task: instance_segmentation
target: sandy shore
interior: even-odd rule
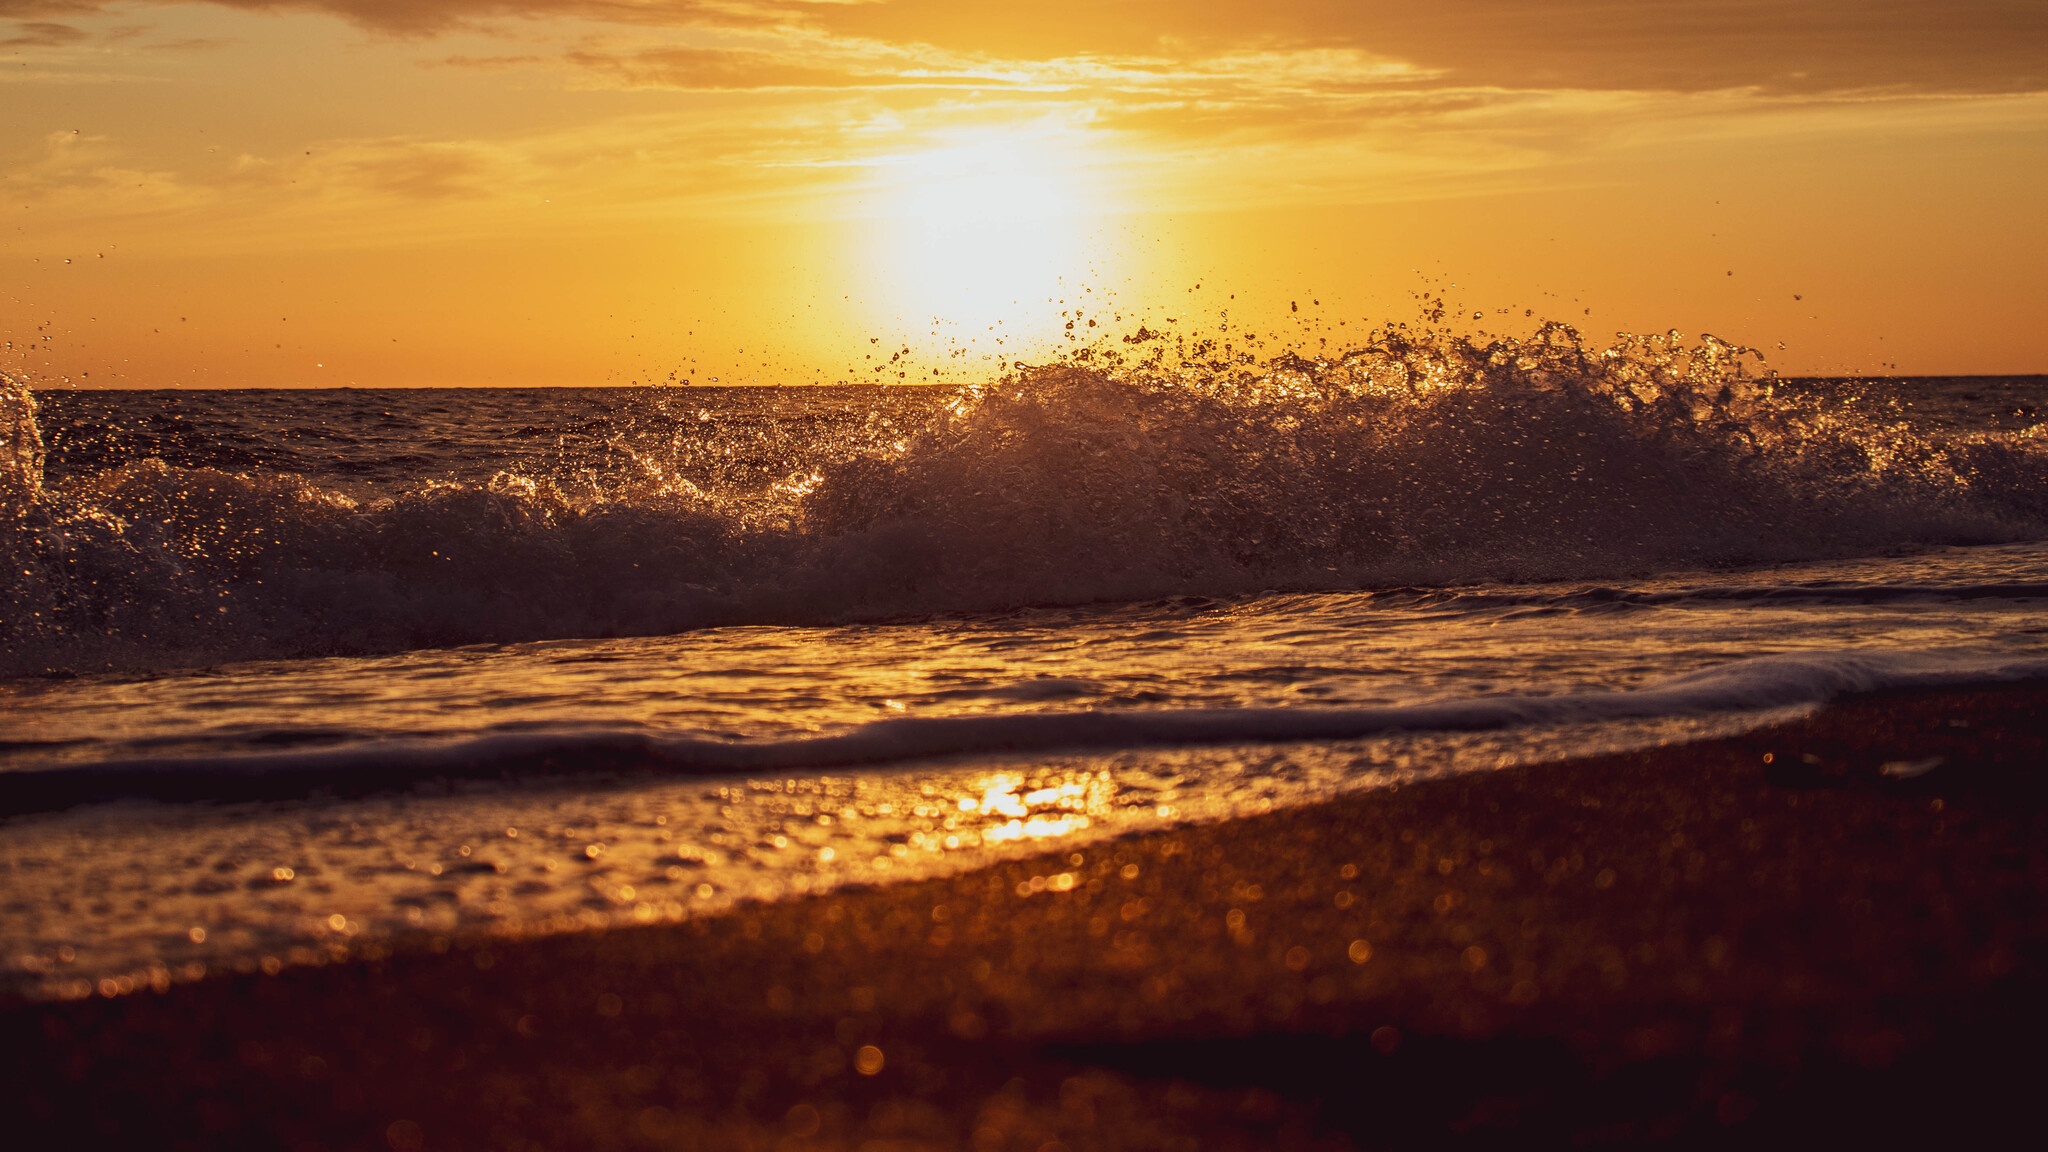
[[[2048,1003],[2048,687],[2019,685],[1850,700],[1805,721],[1727,741],[1480,774],[998,865],[960,876],[756,907],[698,923],[519,941],[483,940],[366,963],[215,980],[109,999],[0,1007],[1,1101],[21,1147],[381,1149],[803,1148],[1022,1150],[1610,1145],[1883,1146],[2005,1139],[2035,1128]]]

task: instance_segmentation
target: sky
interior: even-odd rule
[[[1421,292],[1450,298],[1462,323],[1511,335],[1558,318],[1599,342],[1620,331],[1706,333],[1757,348],[1786,374],[2048,373],[2048,4],[2030,0],[838,0],[0,0],[0,366],[47,386],[168,387],[960,382],[1149,326],[1270,332],[1272,343],[1326,348],[1373,324],[1416,320]]]

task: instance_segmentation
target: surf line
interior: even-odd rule
[[[449,740],[376,741],[302,752],[120,759],[0,772],[0,816],[47,812],[110,800],[243,801],[388,792],[437,781],[489,781],[616,776],[732,776],[888,765],[957,756],[1359,739],[1398,732],[1495,730],[1546,723],[1597,722],[1817,705],[1840,696],[1889,689],[2048,678],[2048,658],[1997,658],[1950,652],[1860,652],[1762,656],[1667,679],[1638,690],[1482,697],[1400,706],[1313,709],[1259,708],[1053,712],[877,720],[840,734],[779,741],[746,742],[601,730],[483,736]]]

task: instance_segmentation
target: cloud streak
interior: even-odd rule
[[[96,0],[0,0],[0,18],[27,20],[43,17],[73,17],[94,14],[106,6]]]
[[[936,51],[969,58],[1040,64],[1063,59],[1171,59],[1182,63],[1261,51],[1327,49],[1398,59],[1461,86],[1682,91],[1753,88],[1794,94],[1869,89],[1956,93],[1999,93],[2048,90],[2048,5],[2034,0],[1603,0],[1092,0],[647,0],[207,0],[244,12],[323,12],[387,33],[419,37],[498,21],[564,19],[618,26],[779,30],[889,45],[901,52]],[[761,74],[764,87],[838,85],[809,62],[677,59],[666,69],[689,87],[707,83],[726,89]],[[104,0],[0,0],[0,18],[75,16],[105,8]]]
[[[0,39],[0,48],[41,47],[57,47],[88,39],[89,34],[75,27],[58,23],[42,22],[23,22],[15,25],[15,34],[12,38]]]
[[[1184,0],[1181,4],[1047,0],[1031,11],[973,0],[869,0],[863,3],[733,0],[210,0],[219,8],[327,13],[412,39],[372,41],[399,68],[425,64],[505,72],[508,90],[604,89],[646,92],[647,98],[600,97],[606,110],[574,126],[535,134],[516,118],[492,126],[382,121],[299,145],[254,144],[235,168],[129,145],[210,204],[369,214],[571,198],[582,214],[633,213],[651,204],[714,213],[772,212],[804,196],[817,212],[873,165],[963,132],[1056,119],[1153,204],[1331,202],[1469,190],[1633,141],[1669,142],[1724,129],[1762,139],[1810,106],[1821,116],[1855,102],[1884,102],[1841,119],[1871,125],[1914,103],[1995,108],[2001,101],[1917,100],[1961,91],[1961,81],[1915,86],[1881,63],[1917,31],[1936,48],[1977,43],[1995,25],[2024,46],[2033,9],[1994,0],[1958,0],[1959,30],[1945,42],[1895,0],[1869,0],[1860,31],[1841,0],[1764,4],[1750,0],[1442,0],[1435,6],[1367,0]],[[20,190],[55,197],[65,187],[162,204],[169,179],[140,160],[45,167]],[[421,41],[470,21],[555,16],[600,22],[511,28],[505,54],[421,57]],[[1794,75],[1790,64],[1835,37],[1862,37],[1831,73]],[[1979,95],[2018,83],[1993,67],[1976,77]],[[23,22],[49,38],[70,24]],[[1763,46],[1801,28],[1791,45]]]
[[[266,11],[323,11],[385,31],[420,34],[491,19],[563,17],[627,25],[799,28],[904,47],[925,46],[970,56],[1040,62],[1075,57],[1166,57],[1183,60],[1265,49],[1341,49],[1400,59],[1467,85],[1692,91],[1747,87],[1796,92],[1873,88],[1960,92],[2032,91],[2048,87],[2048,7],[2037,0],[1609,0],[1167,0],[1038,0],[874,0],[850,4],[791,0],[212,0],[229,7]]]
[[[755,90],[759,89],[887,87],[901,82],[902,77],[885,72],[868,72],[771,52],[704,48],[661,48],[622,54],[582,51],[567,53],[566,61],[592,71],[624,87],[708,91]]]
[[[1527,87],[1696,91],[1740,86],[1803,91],[1874,87],[1973,92],[2035,90],[2048,82],[2048,7],[2033,0],[1955,0],[1934,6],[1918,0],[1431,0],[1136,0],[1108,6],[1085,0],[1046,0],[1026,7],[997,0],[892,0],[817,9],[810,20],[833,32],[1035,59],[1102,54],[1203,53],[1258,46],[1350,48],[1398,58],[1445,74],[1455,83]]]
[[[802,4],[755,3],[750,0],[207,0],[224,7],[261,12],[320,12],[338,16],[365,27],[405,35],[426,35],[494,20],[564,18],[618,24],[652,26],[759,26],[779,23]]]

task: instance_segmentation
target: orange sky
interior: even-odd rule
[[[1082,336],[1167,320],[1335,340],[1362,320],[1413,319],[1413,293],[1445,289],[1493,330],[1521,331],[1525,308],[1604,335],[1620,329],[1707,332],[1763,348],[1782,372],[2048,372],[2048,5],[2036,0],[1047,0],[220,0],[204,3],[0,0],[0,270],[0,364],[47,383],[133,386],[611,384],[676,377],[722,383],[971,379],[1060,346],[1078,309]]]

